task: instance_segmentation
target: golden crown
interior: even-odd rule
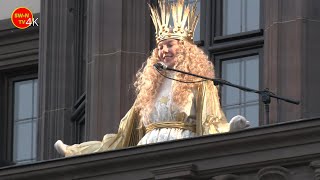
[[[191,7],[189,4],[187,5],[184,4],[184,0],[178,0],[174,3],[170,3],[165,0],[159,0],[158,2],[160,10],[160,14],[157,8],[152,6],[149,3],[149,7],[151,11],[151,16],[153,23],[155,27],[156,40],[157,44],[161,41],[168,39],[177,39],[186,40],[190,42],[193,42],[194,31],[196,27],[200,15],[196,15],[196,3]],[[174,27],[170,27],[169,23],[171,16],[173,23]]]

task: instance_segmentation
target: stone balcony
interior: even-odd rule
[[[66,179],[80,179],[84,180],[108,179],[113,180],[122,179],[139,180],[167,179],[244,180],[305,180],[320,179],[320,135],[320,118],[298,120],[280,124],[264,126],[249,129],[237,132],[206,136],[188,139],[155,144],[146,146],[134,147],[101,153],[43,161],[31,164],[10,166],[6,167],[0,169],[0,179],[55,179],[63,180]]]

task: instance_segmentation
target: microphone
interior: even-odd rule
[[[153,65],[155,69],[156,68],[158,70],[166,70],[168,68],[167,65],[166,66],[163,62],[159,62]]]

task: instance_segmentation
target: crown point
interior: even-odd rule
[[[181,39],[192,40],[193,38],[194,32],[193,34],[194,29],[189,26],[194,25],[197,23],[197,18],[192,17],[196,14],[193,14],[189,12],[180,12],[182,11],[186,11],[186,8],[188,11],[187,5],[185,8],[184,0],[178,0],[178,3],[174,3],[172,4],[165,0],[159,0],[159,5],[160,11],[156,8],[153,9],[149,4],[149,6],[153,15],[151,17],[156,28],[156,36],[157,43],[160,41],[170,38],[174,37],[175,38]],[[168,23],[171,21],[175,22],[174,23],[174,25]],[[180,15],[184,14],[182,19],[181,19]],[[195,5],[193,8],[196,8],[196,3]],[[188,20],[187,24],[185,21],[188,19]],[[191,20],[191,22],[188,21]],[[166,17],[161,17],[164,16]]]

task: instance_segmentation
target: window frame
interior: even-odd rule
[[[6,162],[4,165],[16,164],[13,160],[13,136],[14,130],[13,121],[14,113],[13,109],[14,101],[14,83],[18,81],[30,80],[34,79],[38,79],[38,67],[34,65],[33,66],[29,66],[12,69],[9,69],[0,73],[1,84],[0,91],[2,98],[1,102],[2,108],[0,108],[2,116],[0,116],[1,122],[1,127],[5,127],[0,131],[0,142],[4,148],[0,150],[0,156],[2,156],[1,161]]]
[[[14,143],[14,103],[14,92],[15,94],[14,84],[17,82],[32,80],[38,79],[38,78],[37,74],[29,74],[20,76],[19,75],[15,77],[9,79],[9,99],[10,97],[9,105],[11,105],[7,107],[9,107],[9,123],[11,127],[11,142],[12,154],[11,158],[14,163],[13,159]],[[37,129],[36,140],[38,136],[38,122],[39,116],[37,113]],[[36,141],[36,146],[35,151],[37,152],[38,146],[37,140]],[[37,160],[37,153],[36,154],[35,161]],[[38,102],[34,102],[36,103],[40,104]],[[35,107],[38,108],[38,107],[39,106]],[[39,90],[38,93],[39,95]],[[25,163],[20,163],[23,164]],[[34,162],[33,160],[32,162]]]
[[[260,11],[259,9],[260,14],[259,23],[259,27],[258,29],[249,31],[236,33],[228,35],[223,35],[223,0],[216,0],[212,2],[211,6],[211,10],[213,10],[212,27],[213,31],[214,29],[213,35],[212,42],[214,41],[216,37],[225,37],[229,36],[236,37],[240,37],[243,35],[252,34],[250,33],[254,34],[258,31],[262,31],[264,28],[263,6],[262,0],[260,0]]]
[[[259,27],[256,29],[251,30],[247,31],[242,31],[237,33],[227,34],[223,35],[223,29],[224,31],[223,25],[224,27],[224,23],[223,20],[224,22],[223,16],[224,16],[223,12],[224,8],[223,6],[224,2],[223,1],[225,0],[220,0],[219,5],[219,6],[221,10],[221,12],[219,20],[221,24],[220,26],[221,28],[219,32],[220,33],[216,35],[219,36],[221,36],[236,35],[236,36],[242,34],[242,33],[246,33],[255,32],[257,30],[261,29],[262,24],[261,23],[262,18],[261,20],[260,16],[261,18],[261,11],[262,9],[261,2],[262,4],[261,0],[260,0],[259,5],[259,9],[260,7],[259,12],[260,12],[259,23]]]
[[[259,55],[259,88],[262,89],[263,87],[264,74],[263,69],[263,61],[264,31],[264,21],[263,4],[261,0],[260,1],[260,10],[259,29],[250,31],[243,32],[227,35],[223,35],[223,0],[217,0],[213,1],[208,1],[207,4],[209,12],[206,13],[211,14],[211,19],[206,21],[210,24],[207,28],[211,34],[206,36],[210,41],[207,47],[208,54],[211,60],[215,66],[215,73],[217,78],[220,78],[222,76],[221,71],[222,65],[222,61],[254,55]],[[261,101],[261,97],[259,97],[259,126],[265,124],[264,115],[264,109],[263,104]],[[221,91],[219,88],[219,94],[221,98]]]
[[[214,54],[220,54],[238,51],[242,51],[249,50],[253,48],[262,48],[264,42],[263,17],[262,4],[260,0],[260,16],[259,29],[250,31],[237,33],[228,35],[223,35],[222,30],[223,32],[223,0],[217,0],[213,1],[209,1],[208,6],[212,7],[210,10],[212,15],[211,20],[211,24],[210,28],[212,29],[211,33],[210,42],[208,49],[209,52]]]
[[[81,130],[81,126],[83,123],[84,127],[86,122],[85,115],[86,97],[86,93],[83,93],[75,104],[73,110],[73,112],[71,116],[71,121],[73,124],[73,142],[78,144],[85,141],[86,140],[82,137],[86,137],[86,132],[82,132]]]
[[[73,105],[71,118],[72,126],[72,143],[80,143],[86,140],[82,137],[86,137],[86,116],[85,112],[86,104],[86,86],[87,56],[88,52],[87,46],[86,41],[87,43],[88,30],[86,26],[87,22],[87,9],[88,3],[84,0],[74,1],[74,19],[76,26],[74,35],[75,43],[74,53],[76,61],[75,62],[75,72],[74,70],[75,75],[74,90],[75,96]],[[84,126],[85,132],[82,132],[81,127],[82,123]]]
[[[226,54],[222,54],[214,56],[213,55],[212,62],[213,60],[215,66],[215,70],[216,78],[221,78],[222,76],[222,62],[239,58],[247,57],[249,56],[258,55],[259,57],[259,88],[258,90],[262,88],[263,86],[263,78],[264,80],[263,74],[264,74],[262,70],[263,70],[263,49],[261,48],[254,48],[249,50],[243,51],[234,52]],[[261,100],[261,96],[259,96],[259,118],[258,122],[259,126],[266,124],[266,123],[263,117],[264,117],[264,108],[263,103]],[[222,97],[221,94],[221,89],[219,86],[219,96]],[[220,103],[222,99],[223,98],[220,98]]]

